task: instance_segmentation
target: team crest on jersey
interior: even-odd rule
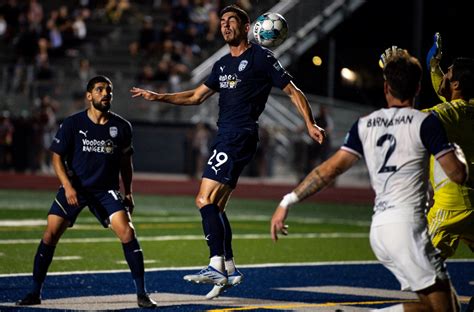
[[[113,126],[109,128],[109,133],[112,138],[113,138],[117,137],[118,133],[118,131],[117,127]]]
[[[248,65],[248,61],[246,60],[242,60],[239,65],[238,68],[239,71],[243,71],[246,67]]]

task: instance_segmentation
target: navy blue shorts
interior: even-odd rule
[[[80,191],[76,189],[79,205],[79,207],[70,206],[67,202],[64,189],[62,186],[58,191],[55,199],[48,214],[57,215],[69,221],[70,221],[70,228],[74,225],[77,217],[84,207],[88,206],[90,210],[106,229],[110,223],[109,217],[114,213],[121,210],[126,210],[120,192],[115,190],[101,191],[86,191],[82,190]]]
[[[203,177],[220,182],[229,186],[234,189],[239,177],[245,167],[251,160],[256,153],[258,141],[258,129],[252,130],[225,131],[219,130],[211,148],[211,155],[207,162],[203,172]]]

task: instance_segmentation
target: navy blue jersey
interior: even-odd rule
[[[121,159],[123,155],[133,153],[132,140],[132,128],[130,123],[115,113],[110,112],[108,122],[104,125],[94,124],[87,115],[87,111],[82,111],[65,119],[57,133],[51,145],[50,150],[62,156],[65,161],[66,169],[74,187],[79,187],[92,190],[119,190],[119,178]]]
[[[232,128],[236,129],[244,127],[255,127],[258,121],[259,116],[263,111],[272,87],[274,86],[282,89],[286,87],[292,78],[282,67],[271,51],[256,44],[251,44],[249,48],[241,55],[237,57],[232,57],[230,53],[224,56],[214,64],[211,74],[205,82],[206,86],[215,91],[220,92],[219,101],[219,116],[217,124],[219,128]]]

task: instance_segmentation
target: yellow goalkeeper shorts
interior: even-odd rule
[[[434,246],[441,250],[441,255],[445,258],[451,257],[455,252],[458,246],[460,240],[463,240],[470,248],[474,253],[474,210],[445,210],[436,207],[436,205],[431,208],[428,214],[429,233],[431,237]]]

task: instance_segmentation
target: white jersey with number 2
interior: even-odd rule
[[[432,154],[437,158],[452,150],[452,146],[448,141],[442,125],[434,115],[426,113],[407,107],[392,107],[390,108],[380,109],[358,120],[347,135],[344,144],[341,148],[360,157],[364,157],[370,176],[372,186],[376,194],[372,225],[410,221],[424,213],[428,178],[429,155]]]

